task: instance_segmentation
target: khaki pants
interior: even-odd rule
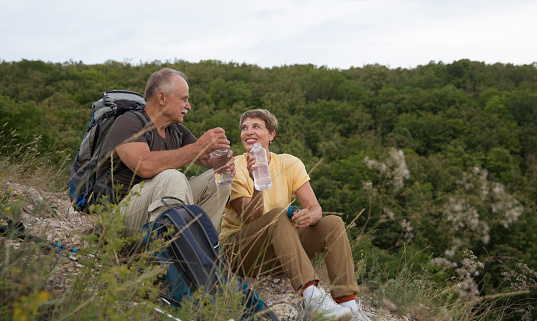
[[[231,185],[223,186],[217,186],[214,179],[214,171],[210,169],[198,176],[192,177],[189,181],[184,174],[177,170],[172,169],[164,171],[152,178],[133,186],[129,194],[120,203],[120,212],[125,218],[125,230],[126,236],[131,236],[142,232],[143,225],[153,220],[167,208],[161,201],[162,197],[167,196],[175,197],[180,199],[188,205],[195,204],[199,205],[207,213],[216,229],[218,229],[224,209],[228,202],[231,190]],[[179,202],[169,199],[165,202],[173,206]]]
[[[333,297],[347,296],[358,292],[358,287],[354,274],[354,264],[349,243],[343,222],[340,217],[331,215],[323,217],[317,224],[304,228],[296,229],[291,221],[287,216],[287,209],[278,209],[272,210],[245,226],[238,232],[227,240],[225,244],[226,253],[230,259],[230,263],[234,271],[239,274],[254,277],[262,273],[275,273],[283,271],[290,280],[293,288],[296,292],[300,292],[302,288],[307,282],[317,280],[311,260],[320,253],[324,253],[324,258],[331,284],[331,293]]]

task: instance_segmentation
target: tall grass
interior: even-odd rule
[[[70,166],[69,149],[58,150],[53,153],[42,153],[37,149],[42,137],[34,137],[29,143],[20,143],[16,131],[8,128],[6,123],[0,129],[0,173],[4,180],[32,186],[51,192],[57,192],[65,190],[70,176]]]
[[[13,235],[0,236],[0,320],[152,320],[166,318],[159,310],[182,320],[227,320],[239,317],[242,312],[241,300],[242,295],[233,288],[223,289],[210,302],[200,291],[184,301],[180,308],[174,308],[166,305],[159,300],[159,294],[163,289],[159,276],[165,272],[165,265],[157,264],[154,254],[162,244],[155,242],[150,247],[140,246],[137,240],[123,237],[123,222],[118,206],[111,206],[105,211],[96,207],[95,222],[100,228],[102,234],[85,237],[86,245],[78,249],[77,261],[71,261],[56,252],[43,250],[42,245],[47,243],[30,240],[19,240]]]
[[[485,263],[478,261],[471,251],[464,250],[465,258],[460,266],[455,268],[456,275],[449,269],[454,267],[438,266],[438,258],[429,257],[429,262],[423,263],[423,253],[417,253],[410,255],[405,248],[400,257],[400,263],[394,277],[389,277],[388,265],[382,267],[378,260],[378,256],[373,255],[362,259],[366,267],[361,269],[361,274],[357,276],[366,290],[364,297],[379,308],[378,315],[393,313],[410,317],[414,320],[524,320],[535,320],[534,307],[537,302],[535,296],[530,294],[537,290],[536,272],[522,264],[520,269],[516,270],[510,269],[505,261],[515,259],[507,257],[501,259],[497,258],[489,260]],[[484,279],[479,274],[478,270],[483,269],[485,264],[497,264],[496,269],[503,272],[505,284],[498,288],[496,292],[490,295],[481,295],[480,290]],[[358,240],[355,246],[362,249],[371,243]]]

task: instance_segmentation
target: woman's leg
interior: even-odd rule
[[[299,236],[304,249],[310,259],[321,253],[324,253],[325,262],[330,280],[332,284],[331,293],[334,298],[338,297],[351,295],[358,292],[358,287],[354,273],[354,264],[351,251],[344,224],[340,217],[331,215],[322,218],[315,225],[304,228],[298,230]]]
[[[286,213],[286,209],[279,208],[272,210],[245,226],[226,243],[226,247],[233,269],[240,274],[250,276],[256,276],[262,273],[273,273],[277,271],[283,271],[290,280],[294,291],[299,292],[306,283],[313,280],[318,280],[310,260],[302,246],[296,229]]]

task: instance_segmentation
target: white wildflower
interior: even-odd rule
[[[410,172],[407,167],[404,154],[402,150],[398,150],[394,148],[392,148],[389,153],[396,166],[396,167],[393,171],[393,180],[396,190],[401,190],[404,186],[404,180],[410,178]]]
[[[401,222],[400,220],[400,226],[401,226],[404,237],[407,242],[412,238],[414,234],[413,232],[413,228],[410,224],[410,222],[405,219],[404,218]]]
[[[370,159],[367,155],[362,162],[368,167],[368,169],[377,171],[380,175],[387,179],[394,186],[397,191],[402,189],[404,186],[404,180],[410,178],[410,172],[407,167],[403,151],[392,148],[389,152],[390,157],[385,162],[385,163]]]
[[[445,251],[445,255],[448,257],[453,257],[458,249],[465,245],[465,242],[459,238],[453,236],[450,243],[451,247]]]
[[[478,268],[484,268],[484,264],[482,262],[475,260],[478,258],[469,250],[464,250],[465,258],[461,261],[462,267],[455,270],[459,276],[458,277],[458,281],[456,290],[456,293],[463,297],[472,298],[479,296],[479,289],[476,282],[473,278],[479,275]]]
[[[382,214],[380,219],[379,222],[384,223],[382,222],[392,221],[395,219],[395,215],[393,211],[391,209],[387,208],[383,208],[383,214]]]
[[[523,213],[524,208],[518,204],[520,203],[510,195],[507,192],[506,194],[504,185],[497,183],[492,183],[493,190],[493,194],[495,201],[492,205],[492,211],[495,213],[503,213],[504,217],[501,221],[505,228],[508,228],[510,224],[516,222],[521,214]]]
[[[485,244],[488,244],[490,241],[490,229],[489,225],[485,222],[480,222],[480,228],[478,229],[480,236],[481,241]]]
[[[431,259],[431,264],[442,267],[453,268],[457,267],[457,263],[453,262],[450,261],[444,258],[438,257]]]

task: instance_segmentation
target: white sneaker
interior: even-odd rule
[[[358,304],[352,306],[350,309],[353,315],[353,319],[352,317],[351,321],[371,321],[371,319],[365,315],[365,314],[362,310],[361,301],[358,301]]]
[[[352,319],[353,315],[350,309],[343,307],[338,304],[334,302],[330,295],[326,294],[323,288],[315,288],[308,303],[305,307],[305,314],[308,319],[315,313],[321,314],[326,317],[330,318],[330,320],[346,321],[350,321]]]

